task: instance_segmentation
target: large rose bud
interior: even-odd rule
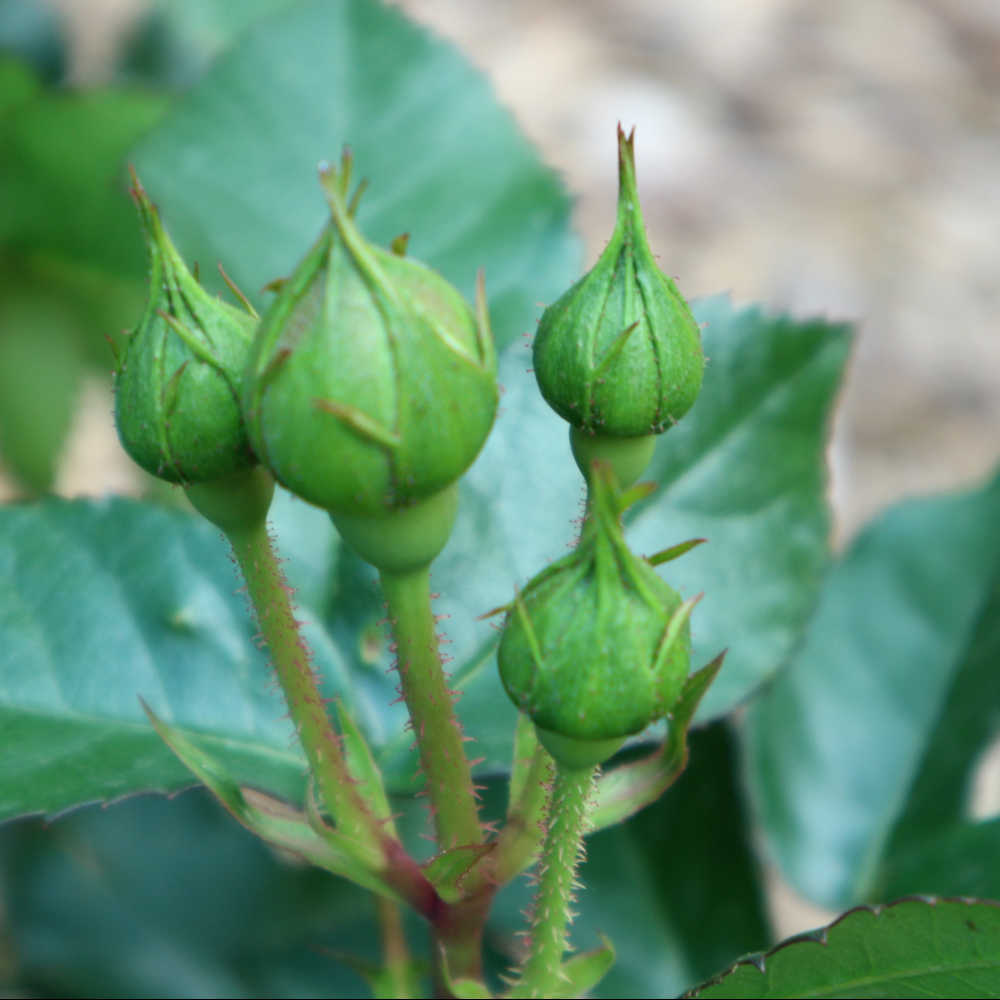
[[[615,470],[623,487],[637,479],[651,456],[656,435],[670,428],[690,409],[700,391],[704,362],[698,325],[674,282],[659,269],[647,240],[636,187],[633,133],[626,137],[619,125],[619,189],[616,226],[610,240],[593,269],[543,312],[533,346],[533,366],[543,398],[571,425],[571,441],[577,462],[586,476],[592,459],[626,463]]]
[[[629,496],[619,497],[610,467],[596,464],[591,471],[591,505],[579,544],[573,552],[546,568],[528,583],[509,608],[498,652],[500,675],[510,698],[534,721],[540,740],[560,763],[572,768],[594,766],[613,754],[625,738],[668,714],[682,690],[689,668],[690,643],[688,619],[696,601],[685,601],[660,578],[648,562],[634,555],[627,547],[619,517]]]
[[[348,200],[351,161],[346,153],[340,171],[324,165],[320,177],[332,217],[314,247],[283,285],[260,323],[248,371],[244,408],[254,448],[279,481],[297,495],[331,512],[339,525],[353,518],[377,518],[431,499],[455,482],[473,461],[489,434],[497,408],[496,359],[480,282],[476,313],[444,278],[422,264],[368,243],[357,229]]]
[[[255,317],[232,307],[205,290],[190,272],[164,230],[157,210],[133,173],[133,194],[148,244],[151,263],[149,295],[143,316],[128,338],[116,375],[115,421],[123,447],[135,462],[153,475],[175,483],[200,483],[246,469],[256,462],[245,431],[240,403],[241,383],[253,337]]]

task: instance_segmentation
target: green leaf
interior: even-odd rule
[[[496,632],[474,616],[500,604],[571,541],[583,486],[570,457],[564,424],[549,411],[537,392],[518,333],[533,325],[539,299],[554,298],[575,275],[576,242],[568,233],[568,199],[492,98],[484,81],[452,50],[377,3],[342,2],[296,6],[252,29],[175,109],[136,154],[141,172],[186,256],[207,265],[219,256],[248,290],[293,265],[326,217],[313,165],[350,139],[359,171],[373,180],[359,210],[366,229],[387,239],[404,226],[413,232],[412,249],[470,290],[477,266],[485,266],[498,339],[509,344],[500,364],[505,396],[494,434],[464,483],[459,523],[432,576],[463,698],[458,707],[481,771],[507,770],[516,715],[491,664]],[[847,347],[843,328],[733,312],[722,299],[698,307],[710,358],[702,403],[659,444],[665,485],[658,500],[642,507],[634,528],[650,553],[691,535],[709,535],[710,542],[669,565],[669,577],[690,592],[707,591],[694,622],[697,655],[706,660],[745,635],[717,682],[725,688],[711,710],[719,713],[746,696],[777,667],[801,627],[823,561],[828,523],[822,499],[822,445],[829,404]],[[359,723],[374,747],[390,790],[415,788],[415,760],[387,670],[392,661],[380,628],[381,600],[371,571],[341,551],[332,574],[329,526],[296,550],[306,560],[308,633],[340,690],[352,689]],[[300,798],[299,758],[281,724],[254,729],[259,695],[257,674],[230,672],[225,705],[242,706],[213,723],[207,711],[165,719],[207,737],[233,741],[223,756],[238,777],[237,758],[275,793]],[[119,721],[142,722],[133,700],[110,734],[78,716],[49,721],[57,733],[100,733],[106,749],[77,747],[74,771],[94,776],[81,795],[99,797],[182,778],[180,769],[146,740],[147,730],[121,729]],[[102,640],[103,656],[65,667],[132,694],[143,671],[130,668],[130,645]],[[27,729],[25,744],[37,758],[49,739],[21,705],[7,723]],[[98,765],[128,730],[142,764]],[[144,561],[112,532],[109,520],[102,529],[114,559]],[[60,808],[73,802],[68,785],[59,796],[18,808]],[[89,618],[93,637],[105,635],[103,606]],[[238,713],[254,721],[253,736],[230,725]],[[775,447],[790,456],[761,475]],[[155,534],[145,542],[149,560],[161,559]],[[207,627],[200,637],[206,660],[214,639]],[[756,526],[766,529],[764,543],[752,542]],[[23,781],[26,794],[46,787]],[[396,154],[407,149],[405,172]],[[316,512],[293,504],[304,518]],[[253,767],[264,756],[271,768]]]
[[[969,818],[974,780],[983,753],[990,747],[1000,727],[996,706],[1000,705],[1000,673],[996,668],[1000,658],[1000,565],[961,664],[955,675],[943,708],[926,743],[916,777],[885,852],[884,865],[874,892],[886,898],[916,893],[1000,898],[1000,872],[993,861],[1000,853],[1000,826],[995,822],[974,822]]]
[[[126,38],[116,74],[117,78],[129,82],[140,81],[146,85],[177,87],[188,86],[199,77],[214,58],[240,34],[264,15],[289,5],[292,0],[248,0],[235,4],[228,0],[159,0]]]
[[[704,590],[705,596],[692,620],[693,663],[701,665],[729,646],[724,667],[706,695],[697,717],[701,721],[726,713],[768,679],[790,654],[814,607],[828,559],[829,512],[827,508],[825,450],[828,428],[849,345],[848,327],[819,320],[800,321],[764,315],[758,308],[734,312],[723,298],[697,303],[696,316],[704,325],[703,342],[708,361],[701,395],[689,415],[662,437],[647,477],[657,482],[657,492],[638,509],[629,539],[638,550],[653,552],[678,539],[703,535],[709,541],[670,565],[665,574],[684,597]]]
[[[724,722],[691,732],[691,765],[659,801],[621,825],[594,834],[586,840],[587,859],[580,871],[579,915],[570,929],[570,941],[582,951],[594,946],[604,934],[615,945],[616,962],[594,990],[593,996],[613,998],[674,995],[718,970],[736,953],[762,948],[769,940],[761,887],[739,780],[736,744]],[[516,952],[516,932],[526,926],[520,910],[530,905],[533,889],[522,879],[499,893],[488,932],[488,941],[509,943],[508,962]]]
[[[70,427],[83,368],[79,319],[58,298],[40,299],[7,288],[0,302],[0,457],[6,470],[32,493],[42,493],[51,489],[62,447]]]
[[[1000,566],[1000,475],[984,487],[961,494],[906,502],[889,511],[860,535],[829,576],[815,618],[791,665],[750,711],[748,735],[749,774],[771,852],[793,884],[810,897],[828,905],[849,905],[879,890],[879,870],[895,828],[909,810],[918,830],[899,834],[902,844],[957,816],[972,763],[995,724],[994,704],[980,684],[984,678],[995,693],[995,657],[977,661],[976,646],[987,631],[995,643],[995,594]],[[935,817],[936,795],[951,780],[956,787],[942,794],[940,818]],[[965,731],[951,728],[965,718]]]
[[[38,253],[114,275],[144,278],[147,264],[141,234],[124,182],[123,158],[127,149],[163,114],[165,99],[146,93],[92,91],[45,95],[20,106],[0,120],[0,145],[6,152],[0,164],[0,243],[24,253]],[[124,317],[121,325],[129,324],[135,317]]]
[[[1000,898],[1000,867],[996,864],[1000,853],[1000,818],[953,823],[936,834],[927,835],[907,848],[897,847],[884,860],[879,881],[886,898],[894,898],[899,894],[914,894],[914,887],[941,887],[950,894],[968,897]]]
[[[215,529],[191,517],[122,500],[95,502],[50,501],[0,510],[0,732],[6,751],[0,759],[0,818],[35,811],[57,811],[82,802],[112,798],[145,788],[174,789],[192,783],[189,775],[160,741],[141,711],[138,698],[143,695],[160,717],[197,736],[198,745],[221,758],[237,780],[301,801],[304,765],[263,654],[254,646],[249,615],[223,541]],[[329,648],[317,644],[317,664],[331,678],[337,673]]]
[[[880,997],[903,998],[975,998],[1000,996],[1000,905],[989,902],[908,899],[883,907],[865,907],[850,911],[825,929],[788,940],[766,954],[748,957],[708,984],[687,994],[692,997],[747,998],[859,998]]]
[[[0,117],[36,95],[41,85],[37,77],[26,64],[0,51]]]

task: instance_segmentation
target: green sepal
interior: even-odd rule
[[[601,934],[602,947],[575,956],[564,962],[561,967],[561,977],[565,983],[565,988],[550,995],[559,998],[574,998],[586,996],[603,978],[614,964],[616,953],[609,939]]]
[[[704,538],[694,538],[659,551],[651,555],[646,557],[646,561],[653,566],[657,566],[680,557],[699,545],[708,541]]]
[[[661,748],[646,758],[602,773],[597,780],[595,801],[589,816],[592,832],[617,824],[657,800],[683,772],[688,760],[688,731],[699,704],[721,668],[725,654],[724,650],[708,664],[689,676],[670,716],[667,738]]]
[[[448,903],[455,903],[463,897],[462,882],[484,857],[495,850],[496,842],[491,843],[459,846],[442,852],[422,866],[423,873],[435,888],[441,898]]]
[[[398,839],[398,834],[382,775],[369,746],[351,713],[338,699],[335,704],[347,767],[356,783],[360,797],[372,814],[381,824],[385,832]]]
[[[444,985],[447,989],[447,995],[458,1000],[492,1000],[494,995],[483,981],[470,977],[452,978],[448,965],[446,951],[441,949],[441,974]]]

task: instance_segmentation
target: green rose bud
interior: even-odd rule
[[[116,423],[121,443],[133,460],[151,474],[175,483],[192,483],[212,480],[255,464],[244,427],[240,403],[241,382],[253,336],[255,318],[230,306],[203,289],[184,263],[163,228],[157,210],[133,173],[133,194],[150,251],[151,265],[149,298],[142,318],[128,339],[116,376]]]
[[[641,491],[618,496],[611,468],[596,464],[591,475],[592,505],[577,549],[538,574],[510,605],[498,652],[500,675],[510,697],[534,722],[542,742],[558,761],[568,767],[592,766],[610,756],[626,737],[669,713],[688,675],[690,642],[688,620],[695,601],[685,601],[659,577],[648,562],[635,556],[627,547],[620,521],[621,512]]]
[[[544,398],[574,428],[571,437],[576,458],[585,475],[593,459],[615,460],[604,443],[606,439],[632,439],[624,468],[618,470],[622,486],[635,482],[651,455],[654,440],[639,445],[634,441],[664,432],[684,415],[694,403],[701,385],[704,362],[698,325],[673,281],[659,269],[648,244],[637,194],[632,133],[627,138],[619,126],[619,194],[616,226],[609,242],[593,269],[543,312],[533,347],[534,371]],[[619,452],[618,442],[611,441],[611,451]]]
[[[283,286],[259,325],[243,402],[254,448],[282,484],[306,500],[330,511],[339,525],[353,518],[376,518],[434,497],[455,482],[473,461],[488,436],[497,408],[496,360],[480,282],[477,313],[447,281],[426,266],[370,244],[360,234],[347,201],[351,162],[346,153],[340,172],[325,166],[320,175],[333,217],[310,252]]]

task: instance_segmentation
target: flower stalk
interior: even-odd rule
[[[568,946],[568,929],[574,916],[571,909],[578,886],[576,872],[584,853],[583,838],[587,829],[587,814],[598,768],[570,768],[558,764],[552,794],[548,826],[541,861],[541,871],[530,933],[530,951],[512,995],[516,997],[537,997],[560,996],[565,985],[562,969],[562,960]]]

